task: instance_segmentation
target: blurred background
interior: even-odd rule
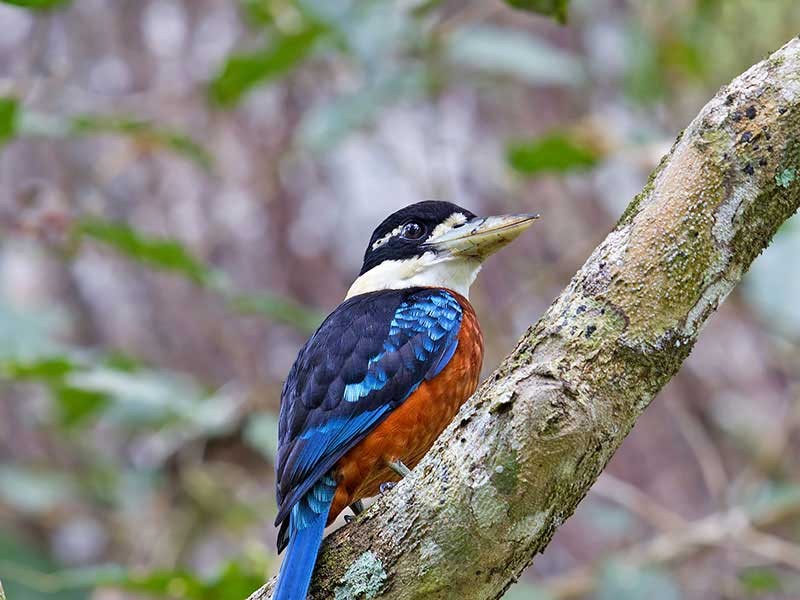
[[[798,33],[800,6],[795,0],[574,0],[532,0],[339,0],[1,0],[0,5],[0,578],[9,600],[169,598],[195,600],[243,600],[280,564],[275,554],[273,466],[280,387],[301,343],[350,287],[372,228],[392,210],[421,199],[448,199],[481,214],[540,211],[542,223],[490,262],[472,292],[487,338],[487,374],[550,303],[615,222],[674,139],[719,87]],[[646,412],[585,501],[509,593],[506,599],[800,599],[800,260],[800,221],[789,222],[710,323],[683,369]]]

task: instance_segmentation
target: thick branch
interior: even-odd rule
[[[325,543],[312,588],[313,599],[388,598],[392,599],[497,598],[548,543],[555,529],[571,514],[655,394],[675,374],[693,346],[703,323],[723,300],[783,222],[798,209],[800,193],[800,41],[796,39],[722,89],[688,127],[617,224],[538,323],[528,331],[511,354],[466,405],[415,471],[355,522],[332,535]],[[257,600],[270,596],[270,583],[250,597]]]

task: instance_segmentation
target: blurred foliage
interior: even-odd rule
[[[121,580],[109,582],[128,590],[151,595],[184,598],[188,600],[242,600],[248,597],[252,592],[263,584],[266,564],[254,564],[250,561],[235,561],[223,566],[217,575],[206,579],[186,571],[164,571],[136,577],[127,576]]]
[[[447,44],[447,56],[456,65],[484,72],[492,77],[511,76],[534,85],[555,85],[578,86],[585,82],[585,73],[580,59],[571,53],[527,35],[514,33],[498,27],[481,26],[467,29],[453,34]]]
[[[96,115],[82,115],[66,118],[24,110],[15,99],[0,99],[0,143],[18,137],[45,137],[70,139],[78,136],[108,133],[125,136],[144,151],[154,148],[166,148],[192,161],[205,170],[213,169],[213,160],[209,152],[185,134],[141,120],[125,117],[112,117]]]
[[[84,600],[87,596],[84,590],[67,589],[50,579],[50,573],[55,566],[51,560],[36,548],[15,537],[0,530],[0,573],[9,599],[20,598],[24,600]],[[75,586],[65,586],[70,589]]]
[[[203,577],[185,570],[161,570],[145,573],[130,570],[118,565],[109,565],[53,571],[44,557],[38,555],[35,550],[26,547],[17,540],[8,540],[0,534],[0,557],[4,557],[13,548],[15,554],[13,563],[0,558],[0,568],[6,573],[9,598],[21,598],[32,600],[55,598],[62,600],[85,598],[92,588],[117,588],[152,597],[181,598],[188,600],[243,600],[263,583],[263,573],[266,565],[264,556],[245,556],[222,565],[214,574]]]
[[[14,137],[16,133],[18,110],[18,101],[12,98],[0,97],[0,146]]]
[[[235,54],[228,58],[222,70],[210,84],[210,93],[213,100],[223,106],[233,105],[249,90],[258,84],[268,82],[285,74],[300,63],[311,51],[315,43],[326,31],[324,27],[311,24],[298,32],[282,35],[277,33],[269,46],[249,53]]]
[[[610,562],[603,569],[597,596],[598,600],[640,600],[644,598],[651,600],[680,600],[681,594],[673,578],[665,570],[653,568],[637,568],[624,563]]]
[[[109,245],[128,257],[155,268],[176,272],[184,275],[196,283],[201,284],[208,282],[211,278],[209,270],[192,256],[188,252],[181,244],[173,240],[146,238],[125,224],[104,222],[99,220],[84,220],[75,227],[75,233],[78,239],[85,236]]]
[[[560,172],[590,168],[598,162],[600,155],[595,149],[588,145],[563,133],[554,132],[530,141],[519,141],[511,143],[507,150],[507,161],[513,169],[527,175],[531,175],[541,172]]]
[[[40,10],[63,7],[72,0],[0,0],[2,2],[7,4],[35,10]]]
[[[337,98],[307,115],[299,128],[298,139],[302,145],[312,150],[320,152],[332,149],[349,134],[373,123],[387,106],[400,100],[409,100],[421,95],[430,84],[424,70],[411,68],[404,72],[380,76],[367,87],[354,94],[346,94]]]
[[[10,467],[0,467],[0,493],[3,497],[3,501],[19,510],[31,513],[44,513],[56,508],[70,498],[74,497],[76,491],[73,481],[63,473],[52,471],[48,472]]]
[[[800,219],[796,216],[784,225],[775,237],[769,251],[754,264],[746,282],[745,293],[758,314],[766,325],[775,333],[800,339],[800,312],[793,303],[788,303],[785,299],[795,297],[800,291],[800,280],[795,258],[800,250]],[[775,292],[780,289],[780,293]]]
[[[277,405],[282,379],[300,343],[337,301],[357,268],[365,232],[391,208],[418,197],[446,197],[480,211],[540,210],[550,226],[525,247],[523,240],[489,271],[475,298],[487,331],[487,365],[494,365],[601,238],[679,131],[719,86],[795,34],[800,5],[790,0],[690,0],[634,3],[509,0],[505,2],[266,0],[110,3],[2,0],[0,47],[0,423],[0,577],[13,600],[139,597],[242,600],[275,568],[271,467],[277,448]],[[694,518],[733,504],[755,521],[775,512],[789,516],[798,504],[796,481],[797,371],[800,226],[790,221],[756,265],[716,331],[713,321],[685,371],[665,395],[690,416],[678,418],[658,400],[611,465],[672,511]],[[659,534],[648,513],[658,502],[590,496],[535,565],[538,584],[523,580],[504,597],[559,599],[548,578],[591,565],[593,598],[711,599],[724,587],[725,597],[798,597],[797,579],[785,564],[749,564],[728,548],[708,548],[709,558],[642,567],[624,561],[627,544]],[[787,516],[773,525],[777,538],[796,539],[797,520]],[[779,186],[793,185],[799,164],[774,175]],[[718,490],[707,470],[716,463],[725,476]]]
[[[228,292],[226,294],[230,307],[239,313],[258,315],[291,325],[303,332],[313,332],[322,322],[325,316],[322,312],[306,307],[291,299],[268,293],[247,294],[236,292]]]
[[[214,271],[196,258],[178,241],[170,239],[160,239],[146,236],[124,224],[107,222],[95,219],[85,219],[74,228],[74,239],[79,242],[84,237],[106,244],[130,259],[155,269],[183,275],[197,285],[205,286],[222,294],[233,309],[243,313],[257,314],[287,323],[305,331],[313,331],[322,320],[323,315],[294,301],[270,293],[248,294],[235,290],[223,275]]]
[[[505,0],[507,4],[518,9],[536,12],[554,17],[561,23],[565,24],[567,20],[567,11],[569,0]]]
[[[148,122],[130,118],[91,116],[79,116],[73,118],[68,126],[71,135],[82,135],[104,133],[115,133],[127,136],[145,149],[149,146],[162,146],[193,161],[202,168],[208,170],[213,169],[213,160],[211,154],[204,148],[186,135],[163,127],[156,126]],[[27,122],[30,128],[30,118]]]
[[[89,115],[66,118],[39,114],[32,111],[25,111],[16,98],[0,97],[0,146],[15,138],[22,136],[39,136],[69,138],[77,136],[104,133],[114,133],[127,136],[144,148],[151,146],[162,146],[186,157],[205,169],[211,169],[213,165],[211,155],[203,148],[186,135],[138,119]]]
[[[739,575],[739,579],[749,594],[756,597],[761,596],[765,594],[779,592],[781,589],[781,581],[779,576],[774,570],[765,568],[749,568],[742,571]]]
[[[720,0],[699,0],[689,3],[689,11],[683,3],[646,3],[640,20],[630,25],[627,52],[630,62],[626,78],[626,89],[631,97],[642,102],[651,103],[680,101],[681,93],[699,86],[709,79],[725,83],[738,72],[736,56],[754,51],[763,36],[781,36],[769,47],[774,49],[792,36],[792,25],[800,16],[800,5],[793,3],[784,5]]]
[[[262,412],[251,415],[248,423],[243,432],[243,437],[246,442],[255,449],[263,454],[268,460],[273,461],[277,454],[278,440],[277,436],[278,426],[278,420],[276,414],[269,412]]]

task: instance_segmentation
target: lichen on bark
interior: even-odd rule
[[[329,537],[324,544],[311,590],[312,599],[332,598],[358,572],[369,552],[371,568],[380,563],[380,588],[370,588],[381,599],[417,599],[460,597],[467,599],[498,598],[550,540],[556,528],[571,515],[646,406],[686,359],[703,325],[800,202],[800,60],[800,40],[794,39],[772,56],[748,70],[716,95],[689,125],[604,242],[600,244],[560,296],[466,404],[415,471],[353,523]],[[250,600],[270,598],[271,584],[266,584]],[[365,595],[350,589],[348,598]]]

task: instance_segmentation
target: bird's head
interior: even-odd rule
[[[426,201],[410,205],[390,215],[375,229],[368,245],[360,274],[349,290],[347,297],[384,289],[399,289],[418,286],[449,288],[468,298],[469,288],[486,258],[510,242],[531,225],[538,215],[530,214],[519,214],[485,217],[480,217],[452,203],[439,201]]]

